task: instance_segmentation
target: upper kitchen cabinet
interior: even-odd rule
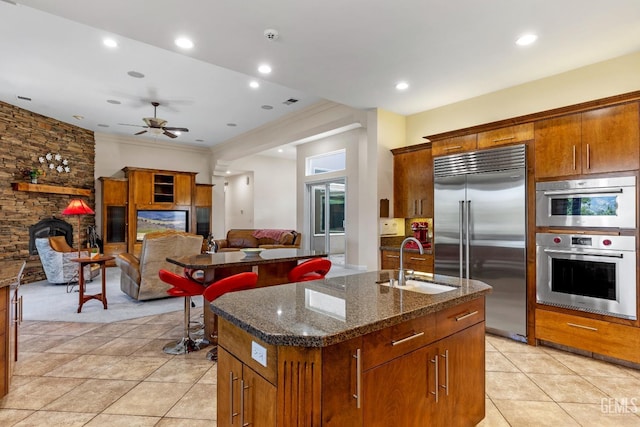
[[[444,155],[460,153],[461,152],[472,151],[477,149],[477,134],[469,134],[471,135],[457,136],[433,141],[432,150],[432,156],[435,157]]]
[[[640,125],[638,103],[629,103],[538,121],[535,125],[535,174],[537,179],[577,175],[637,170],[639,166]]]
[[[409,150],[407,148],[392,150],[394,157],[394,218],[432,217],[433,213],[433,164],[431,147]]]
[[[489,148],[528,141],[534,139],[534,123],[524,123],[522,124],[505,127],[478,133],[477,138],[477,148],[480,149]]]

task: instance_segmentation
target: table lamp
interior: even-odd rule
[[[78,247],[78,258],[80,258],[80,237],[81,215],[91,215],[96,213],[88,206],[84,200],[80,199],[72,199],[67,207],[63,210],[62,215],[74,215],[78,217],[78,239],[77,243]]]

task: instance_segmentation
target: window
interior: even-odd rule
[[[306,174],[307,176],[325,173],[345,170],[346,166],[346,152],[345,149],[334,152],[320,155],[307,158],[307,170]]]

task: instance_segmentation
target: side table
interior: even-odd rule
[[[94,299],[102,301],[104,309],[107,309],[106,284],[106,263],[116,258],[113,256],[109,256],[99,255],[92,258],[74,258],[70,260],[79,263],[79,304],[77,312],[80,314],[83,304],[89,300]],[[84,295],[85,283],[83,267],[89,264],[99,264],[101,269],[102,291],[100,294],[90,295]]]

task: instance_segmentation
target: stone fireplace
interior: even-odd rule
[[[73,242],[73,226],[66,221],[53,217],[49,218],[46,218],[31,226],[29,226],[29,255],[38,255],[35,243],[35,239],[38,238],[54,236],[64,236],[67,243],[70,247],[74,247]]]

